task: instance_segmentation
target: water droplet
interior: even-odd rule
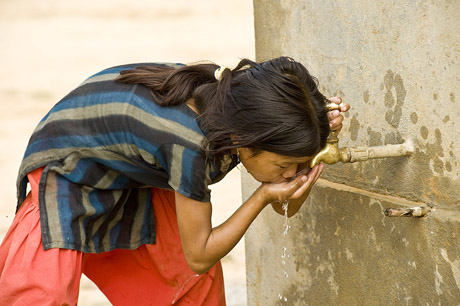
[[[288,206],[289,202],[285,200],[282,204],[282,208],[284,211],[284,218],[283,231],[282,233],[283,237],[287,237],[288,231],[291,227],[289,224],[288,213],[287,215],[288,210]],[[290,256],[287,251],[287,247],[283,246],[282,248],[282,252],[281,256],[282,260],[281,262],[283,266],[285,266],[287,262],[285,259],[290,257]],[[284,296],[284,297],[280,294],[278,294],[279,299],[282,301],[287,302],[287,297]],[[286,271],[283,271],[284,277],[286,278],[290,277]]]

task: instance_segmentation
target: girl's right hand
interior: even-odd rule
[[[347,111],[350,109],[350,105],[347,103],[343,103],[343,105],[340,110],[329,111],[327,115],[330,125],[331,130],[339,132],[342,128],[342,122],[344,118],[342,114],[342,113]],[[340,104],[342,103],[342,98],[338,96],[330,98],[328,100],[333,103]]]

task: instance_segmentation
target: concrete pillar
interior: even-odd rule
[[[340,146],[370,146],[401,143],[410,138],[414,142],[415,152],[411,157],[367,161],[353,164],[339,164],[328,166],[300,211],[289,220],[291,227],[286,237],[282,237],[284,217],[275,214],[268,206],[251,227],[246,237],[248,305],[457,305],[460,300],[460,17],[460,2],[448,0],[388,1],[345,0],[339,1],[275,0],[254,0],[256,55],[258,61],[286,54],[304,63],[311,73],[319,79],[321,89],[326,96],[340,95],[352,105],[340,136]],[[436,206],[436,211],[426,218],[388,218],[383,213],[387,207],[406,208],[415,205]],[[247,198],[258,185],[249,175],[243,174],[243,196]],[[282,247],[286,247],[290,257],[282,264]]]

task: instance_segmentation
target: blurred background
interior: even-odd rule
[[[222,65],[233,66],[243,57],[254,59],[254,33],[252,1],[244,0],[223,1],[209,0],[192,1],[182,0],[167,1],[153,0],[97,0],[87,1],[65,0],[0,0],[0,102],[2,107],[0,113],[0,224],[0,240],[2,240],[14,217],[16,202],[15,180],[22,157],[30,135],[38,122],[55,103],[89,76],[107,67],[128,63],[166,61],[189,63],[204,60],[210,60]],[[246,289],[244,243],[240,243],[223,261],[228,305],[246,305]],[[236,168],[221,182],[213,187],[213,224],[217,225],[227,218],[241,203],[240,173]],[[82,277],[79,305],[111,305],[88,279]]]

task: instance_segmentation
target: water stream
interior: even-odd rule
[[[286,241],[286,237],[290,228],[288,214],[288,208],[289,202],[285,200],[282,204],[282,208],[284,212],[284,216],[283,233],[282,232],[284,242]],[[286,264],[287,261],[290,256],[288,252],[287,248],[284,244],[282,247],[281,262],[283,269],[283,276],[286,278],[290,277],[289,276],[285,268]],[[279,292],[278,297],[282,304],[288,300],[286,296],[284,296],[280,293]]]

